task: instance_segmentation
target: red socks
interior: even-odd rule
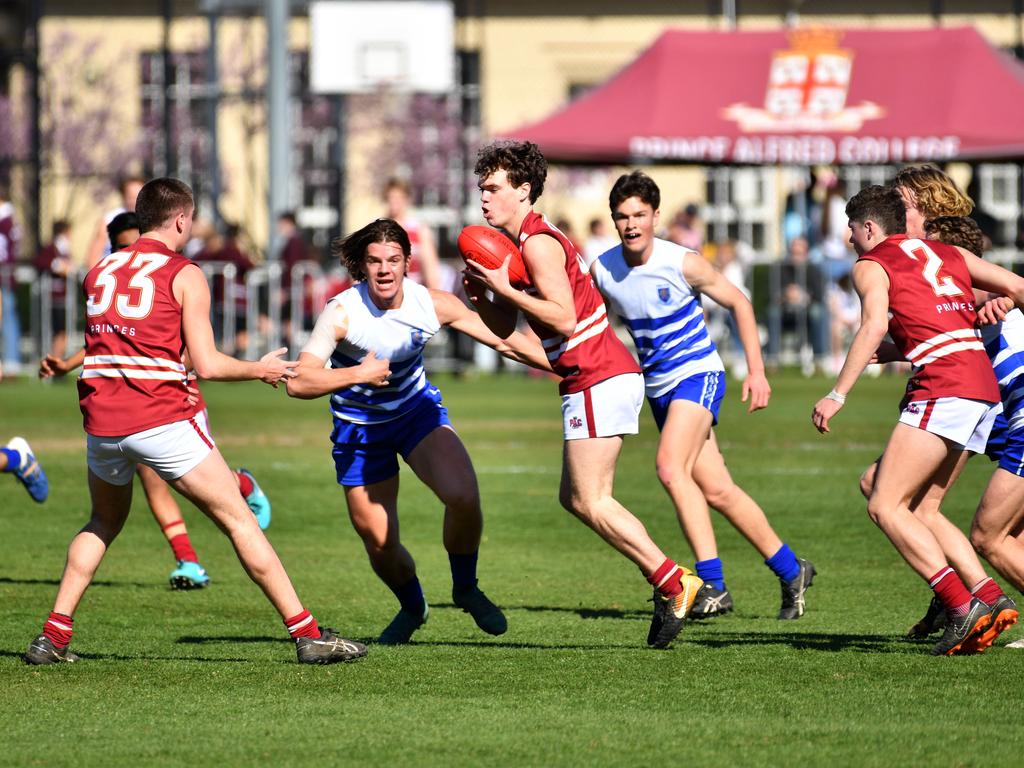
[[[42,634],[46,636],[54,645],[59,650],[64,649],[69,643],[72,637],[73,629],[73,618],[69,616],[61,614],[52,611],[44,624]]]
[[[971,591],[972,595],[991,606],[1001,598],[1005,593],[997,583],[991,577],[987,577],[974,586]]]
[[[249,476],[236,470],[235,475],[239,485],[240,492],[243,497],[247,497],[254,491],[254,485]]]
[[[182,533],[170,539],[169,542],[174,554],[175,559],[179,561],[198,562],[198,558],[191,544],[189,537],[187,533]]]
[[[682,587],[680,579],[682,574],[680,567],[670,559],[667,558],[647,579],[657,590],[661,594],[665,597],[674,597],[682,592]]]
[[[953,569],[948,566],[938,572],[929,580],[929,584],[937,596],[949,612],[958,617],[965,615],[969,610],[972,595],[966,588]]]
[[[321,634],[316,619],[312,616],[308,610],[304,609],[301,613],[293,617],[284,620],[287,629],[292,638],[304,637],[315,638],[319,638]]]

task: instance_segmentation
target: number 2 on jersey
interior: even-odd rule
[[[919,240],[910,240],[902,242],[901,246],[907,254],[916,260],[924,262],[922,273],[923,278],[928,282],[937,297],[945,297],[962,295],[963,291],[956,285],[951,277],[947,275],[940,275],[943,264],[942,259],[926,244]]]
[[[141,319],[146,317],[152,312],[155,294],[155,284],[150,275],[169,261],[169,256],[156,254],[115,252],[107,256],[95,280],[95,288],[99,291],[98,295],[90,292],[87,302],[86,313],[91,317],[103,314],[116,302],[115,307],[118,314],[125,319]],[[127,265],[136,271],[128,281],[128,288],[135,292],[117,292],[117,281],[114,273]]]

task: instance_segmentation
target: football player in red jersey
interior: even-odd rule
[[[83,287],[87,297],[86,356],[78,385],[87,438],[87,460],[92,516],[71,542],[54,608],[23,658],[30,664],[73,662],[79,658],[67,648],[74,630],[72,617],[107,550],[124,525],[131,505],[132,480],[137,463],[147,464],[205,512],[230,539],[242,565],[281,615],[302,663],[328,663],[351,660],[366,654],[366,647],[321,628],[300,601],[283,566],[239,492],[228,467],[211,438],[200,404],[189,394],[182,355],[186,346],[200,378],[229,381],[260,380],[273,386],[294,375],[295,362],[280,359],[282,348],[253,363],[232,358],[216,350],[210,319],[210,292],[202,271],[179,253],[190,237],[194,208],[191,190],[178,179],[160,178],[145,184],[135,206],[143,234],[129,251],[112,252],[88,272]]]
[[[176,565],[168,578],[173,589],[190,590],[204,588],[210,583],[210,577],[200,563],[190,538],[181,510],[166,484],[154,470],[143,464],[139,464],[137,470],[148,504],[171,549]],[[271,519],[271,504],[251,473],[247,469],[239,468],[233,472],[241,494],[256,517],[261,529],[267,529]],[[114,217],[107,228],[112,251],[122,251],[132,247],[140,235],[138,220],[134,212],[124,212]],[[52,354],[46,356],[40,363],[39,377],[43,379],[64,376],[82,365],[85,358],[85,348],[67,358],[62,358]],[[201,397],[198,388],[193,388],[195,397]]]
[[[643,380],[636,362],[609,326],[605,304],[574,245],[533,208],[546,180],[547,164],[537,145],[530,142],[497,142],[480,150],[476,165],[483,215],[489,225],[504,231],[521,250],[532,285],[523,291],[513,288],[508,279],[508,264],[493,270],[472,264],[467,271],[467,292],[487,324],[501,339],[510,336],[521,311],[543,344],[554,372],[561,376],[564,447],[559,502],[637,566],[654,588],[654,613],[648,637],[648,645],[665,648],[680,631],[703,581],[674,562],[653,542],[643,524],[612,496],[614,474],[624,435],[638,433],[638,418],[644,395]],[[495,301],[485,298],[483,287],[492,290]]]
[[[1024,279],[952,246],[906,237],[906,208],[896,189],[872,185],[856,194],[847,205],[852,244],[860,257],[853,270],[854,283],[862,302],[862,322],[832,391],[815,405],[811,419],[819,432],[828,433],[830,420],[841,409],[851,388],[875,353],[887,330],[906,359],[915,366],[901,408],[901,415],[883,455],[868,503],[868,513],[912,568],[927,581],[947,610],[947,628],[932,652],[937,655],[953,654],[990,624],[989,606],[971,594],[951,567],[933,532],[912,513],[911,502],[935,483],[947,482],[963,451],[983,449],[995,417],[999,389],[977,328],[971,285],[1012,297],[1018,305],[1024,304]]]
[[[996,581],[988,576],[968,537],[942,513],[941,506],[947,490],[956,480],[972,453],[963,450],[956,465],[937,482],[930,483],[924,494],[910,505],[914,515],[931,529],[951,565],[972,594],[990,606],[991,625],[981,634],[970,639],[961,652],[980,652],[991,646],[999,634],[1015,622],[1018,614],[1015,604]],[[927,225],[937,217],[963,217],[973,209],[973,201],[961,191],[948,175],[933,165],[903,167],[896,175],[893,185],[903,201],[907,220],[906,232],[911,237],[936,240],[960,246],[980,257],[982,249],[980,230],[975,238],[965,238],[966,229],[944,227],[947,234],[958,232],[962,236],[951,239],[927,231]],[[945,627],[945,609],[938,597],[933,597],[923,617],[906,633],[909,639],[923,639]],[[877,461],[863,473],[860,485],[865,497],[870,496],[878,466]],[[886,343],[878,351],[879,363],[904,359],[894,345]],[[999,309],[998,301],[991,305]],[[993,436],[1000,430],[993,428]]]

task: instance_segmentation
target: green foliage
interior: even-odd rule
[[[561,420],[553,383],[525,378],[438,379],[454,422],[474,459],[483,495],[486,521],[480,584],[508,612],[510,631],[500,639],[484,636],[452,603],[438,502],[404,469],[400,502],[403,540],[414,554],[432,610],[411,647],[372,649],[359,663],[327,668],[301,668],[277,616],[241,570],[226,539],[191,507],[183,506],[197,552],[214,580],[207,591],[175,594],[166,586],[172,558],[138,491],[131,519],[109,553],[76,617],[77,666],[26,668],[19,658],[51,607],[68,540],[89,515],[82,436],[73,385],[5,381],[0,387],[3,429],[31,441],[52,480],[51,500],[37,507],[11,479],[0,477],[0,713],[4,726],[2,765],[367,765],[824,765],[980,765],[1019,752],[1023,742],[1017,722],[1021,656],[998,646],[980,657],[932,658],[925,645],[899,639],[927,606],[930,594],[868,519],[856,485],[859,472],[879,454],[894,421],[901,379],[862,380],[825,438],[810,426],[810,409],[832,382],[782,376],[769,410],[747,416],[732,382],[717,435],[736,479],[766,510],[780,536],[819,568],[804,619],[778,623],[778,584],[754,550],[717,516],[715,523],[736,614],[691,625],[668,652],[646,649],[650,590],[636,569],[558,507]],[[204,385],[215,435],[229,463],[251,467],[275,504],[269,533],[309,608],[325,623],[357,639],[372,640],[391,618],[397,603],[370,570],[333,478],[326,401],[296,402],[262,385]],[[640,436],[627,439],[617,477],[616,496],[645,522],[660,545],[685,563],[692,559],[653,471],[657,433],[646,413]],[[946,512],[965,527],[993,465],[976,458],[951,494]]]

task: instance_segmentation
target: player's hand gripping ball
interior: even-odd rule
[[[478,225],[471,225],[464,228],[458,236],[457,244],[460,254],[465,262],[474,262],[488,269],[499,269],[507,257],[512,256],[508,268],[509,281],[514,288],[521,288],[530,284],[529,278],[522,255],[511,240],[499,231],[488,226]]]

